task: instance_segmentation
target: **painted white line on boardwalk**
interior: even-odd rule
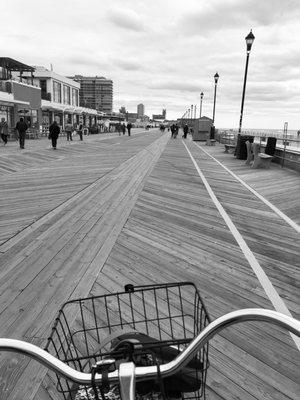
[[[200,146],[198,144],[194,143],[197,147],[201,150],[216,162],[228,172],[237,180],[263,202],[269,207],[280,217],[294,229],[299,233],[300,233],[300,226],[297,224],[285,214],[270,202],[257,192],[240,178],[219,161]]]
[[[201,171],[199,167],[191,153],[185,143],[182,141],[202,181],[205,186],[207,191],[219,212],[222,217],[230,230],[248,262],[256,275],[259,281],[266,293],[269,299],[273,305],[276,311],[280,312],[286,315],[293,317],[284,302],[279,295],[257,260],[238,230],[221,204],[217,198],[205,177]],[[291,335],[294,341],[299,351],[300,351],[300,338],[292,334]]]

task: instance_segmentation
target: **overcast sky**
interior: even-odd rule
[[[197,104],[197,114],[199,114],[200,91],[204,92],[202,115],[212,116],[214,85],[213,75],[218,72],[220,76],[218,83],[215,122],[217,127],[238,128],[246,55],[245,37],[252,28],[255,38],[250,56],[243,122],[243,128],[267,128],[282,129],[285,121],[289,123],[289,129],[300,129],[300,0],[76,0],[1,0],[1,18],[0,31],[2,56],[8,56],[30,65],[42,65],[50,69],[51,62],[55,72],[64,75],[82,74],[103,76],[114,81],[114,112],[124,105],[131,112],[136,112],[136,105],[141,102],[145,105],[146,114],[160,113],[164,106],[167,110],[167,118],[180,118],[192,104]]]

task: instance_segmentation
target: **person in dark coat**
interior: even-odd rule
[[[83,124],[80,124],[77,132],[80,138],[80,141],[84,140],[83,139]]]
[[[170,128],[171,132],[171,138],[174,138],[175,126],[173,123]]]
[[[56,149],[57,143],[57,139],[59,135],[60,131],[60,127],[58,125],[56,121],[53,121],[49,128],[49,139],[53,140],[52,141],[52,146],[55,151]]]
[[[132,125],[130,122],[127,124],[128,136],[132,135],[131,134],[131,131]]]
[[[28,126],[26,122],[24,122],[24,118],[21,117],[19,121],[18,121],[16,125],[16,129],[18,133],[19,139],[20,148],[23,149],[25,148],[25,142],[26,132],[28,128]]]
[[[189,129],[187,124],[185,124],[183,128],[183,138],[187,138],[187,136]]]
[[[176,138],[178,134],[179,128],[177,124],[175,124],[174,128],[174,132],[173,137]]]
[[[122,129],[123,135],[125,135],[126,129],[125,123],[122,124]]]
[[[3,140],[5,146],[7,144],[8,140],[8,125],[6,121],[5,122],[5,118],[1,118],[0,127],[0,132],[2,141]]]

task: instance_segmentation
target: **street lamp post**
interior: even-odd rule
[[[245,70],[243,88],[242,98],[241,107],[240,117],[239,126],[239,134],[241,133],[242,123],[243,114],[244,102],[246,86],[247,77],[248,65],[249,60],[249,56],[251,49],[253,43],[255,38],[251,30],[249,34],[245,37],[247,48],[247,53]]]
[[[201,119],[202,111],[202,102],[204,94],[205,93],[201,92],[200,97],[200,117]]]
[[[213,114],[213,122],[214,124],[215,116],[215,111],[216,97],[216,93],[217,85],[219,77],[218,73],[217,72],[214,76],[215,85],[214,94],[214,99]]]

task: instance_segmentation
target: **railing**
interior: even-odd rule
[[[26,139],[39,139],[41,136],[41,134],[37,128],[29,128],[26,132]],[[8,129],[8,140],[10,141],[14,141],[18,140],[18,134],[15,128],[11,127],[9,128]]]
[[[282,166],[284,166],[285,161],[300,165],[300,134],[296,139],[295,135],[286,133],[284,136],[282,132],[274,132],[270,131],[266,132],[262,132],[251,130],[247,131],[243,129],[241,135],[254,136],[254,142],[261,144],[259,146],[265,146],[267,142],[268,137],[273,137],[277,139],[276,146],[277,154],[274,155],[275,158],[279,159]],[[238,130],[219,130],[216,134],[216,138],[220,143],[229,144],[237,144]],[[287,156],[293,153],[294,157]]]

